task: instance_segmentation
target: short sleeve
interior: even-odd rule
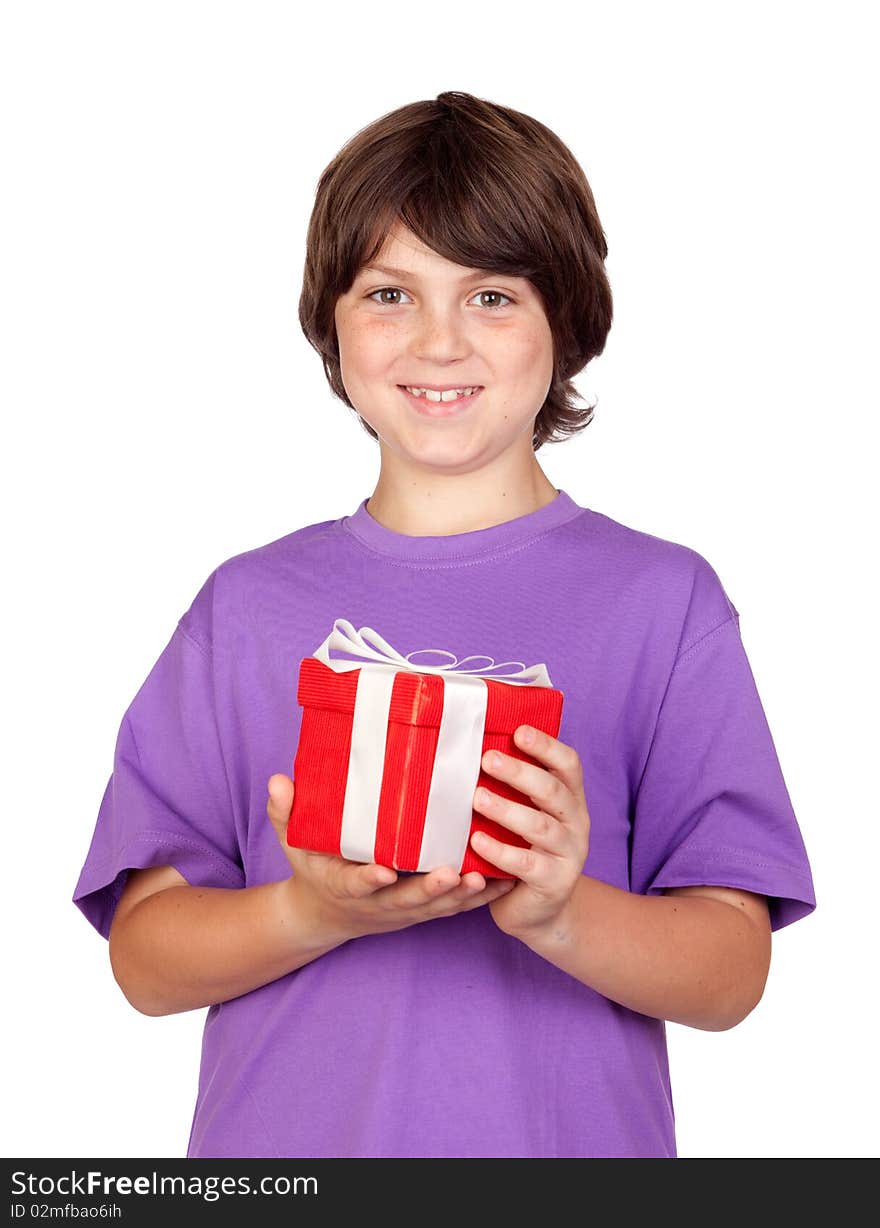
[[[777,930],[813,912],[816,904],[809,860],[740,633],[738,613],[722,592],[715,609],[727,613],[709,630],[700,628],[700,634],[677,655],[660,708],[650,749],[634,803],[631,852],[631,889],[644,894],[660,894],[664,888],[691,885],[712,885],[739,888],[767,896],[772,930]]]
[[[72,900],[100,934],[108,939],[112,919],[130,869],[172,865],[192,886],[241,887],[246,883],[235,827],[226,770],[216,722],[210,648],[203,647],[184,627],[183,618],[123,717],[116,741],[112,773],[104,792],[90,846]]]

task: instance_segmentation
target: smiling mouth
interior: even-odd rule
[[[443,393],[438,400],[433,398],[440,394],[433,393],[430,398],[425,389],[418,394],[409,391],[408,386],[398,385],[412,406],[425,416],[434,417],[441,417],[450,416],[455,413],[470,406],[478,397],[483,390],[483,386],[467,386],[474,391],[466,391],[459,395],[449,398],[449,392]]]

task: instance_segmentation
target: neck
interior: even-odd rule
[[[469,532],[491,527],[538,510],[557,497],[557,490],[535,460],[525,473],[484,472],[442,476],[409,474],[405,479],[391,475],[384,464],[375,489],[367,503],[367,511],[376,521],[395,532],[411,536],[444,536]]]

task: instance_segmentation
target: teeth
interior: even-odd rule
[[[423,396],[428,400],[432,402],[451,401],[463,396],[470,396],[477,390],[477,386],[446,390],[441,393],[434,390],[420,388],[406,385],[407,391],[418,397]]]

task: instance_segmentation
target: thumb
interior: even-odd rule
[[[286,829],[293,802],[294,790],[294,781],[289,777],[281,773],[270,776],[268,783],[267,815],[278,831]]]

